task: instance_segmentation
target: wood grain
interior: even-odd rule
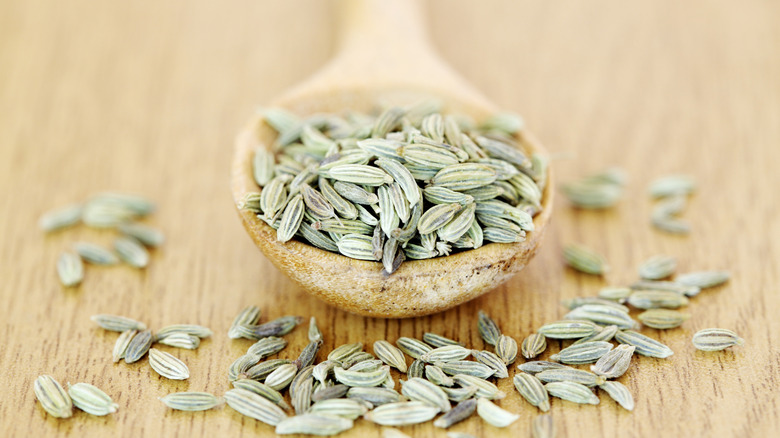
[[[544,2],[437,0],[426,5],[432,40],[445,59],[499,105],[523,113],[531,129],[557,158],[554,164],[561,183],[612,164],[624,167],[631,178],[624,201],[607,212],[576,211],[559,201],[540,253],[519,276],[492,293],[439,315],[400,321],[361,318],[327,307],[303,292],[265,260],[242,229],[231,201],[228,182],[234,135],[254,109],[323,66],[333,50],[334,19],[329,3],[310,0],[279,2],[258,0],[135,2],[1,0],[0,5],[0,214],[0,285],[2,345],[0,351],[0,433],[5,436],[269,436],[273,429],[229,410],[190,414],[167,411],[155,398],[178,390],[226,391],[226,366],[250,344],[224,337],[233,315],[246,304],[260,305],[268,319],[290,313],[318,317],[328,348],[350,341],[417,336],[432,330],[481,348],[474,324],[477,309],[486,309],[509,335],[520,339],[540,325],[563,315],[560,299],[593,294],[603,285],[630,282],[640,261],[658,252],[678,256],[682,270],[730,269],[733,281],[694,299],[689,309],[693,316],[681,329],[656,334],[677,353],[666,361],[640,357],[621,380],[636,395],[636,411],[627,413],[603,395],[601,406],[578,406],[555,399],[551,410],[561,436],[769,436],[780,427],[780,349],[777,195],[780,148],[780,5],[761,1],[620,2],[616,0]],[[34,226],[41,213],[107,188],[150,195],[161,206],[148,222],[163,229],[169,239],[146,270],[89,267],[82,287],[64,291],[53,268],[60,251],[79,239],[108,244],[113,233],[79,228],[45,236]],[[191,366],[192,378],[185,382],[163,381],[144,363],[113,365],[108,357],[116,335],[98,330],[88,320],[93,313],[118,313],[138,317],[154,327],[181,322],[206,324],[217,333],[196,351],[174,351]],[[45,372],[64,382],[86,381],[105,389],[120,405],[119,413],[96,419],[80,412],[67,421],[48,418],[33,398],[32,381]],[[646,186],[654,177],[673,172],[691,173],[700,185],[684,216],[695,225],[689,237],[668,236],[650,228]],[[573,273],[562,265],[559,248],[571,240],[588,244],[606,255],[614,268],[605,280]],[[474,418],[452,429],[482,436],[526,436],[537,412],[519,399],[507,378],[500,386],[510,394],[500,405],[522,416],[512,427],[500,431]],[[696,330],[714,325],[734,329],[747,340],[746,346],[717,354],[694,352],[689,339]],[[305,342],[305,330],[297,329],[283,357],[293,357]],[[379,436],[379,429],[361,421],[347,436]],[[443,436],[429,425],[402,429],[413,436]]]

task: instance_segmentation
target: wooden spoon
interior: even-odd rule
[[[351,312],[369,316],[398,318],[424,315],[442,311],[484,294],[507,280],[524,267],[536,252],[550,217],[553,195],[549,178],[543,194],[542,211],[534,219],[535,228],[523,243],[507,244],[493,243],[445,257],[404,262],[392,275],[382,274],[382,263],[351,259],[298,241],[277,242],[275,231],[249,211],[238,208],[244,226],[256,244],[275,266],[308,292],[331,304]],[[341,113],[346,109],[369,112],[382,103],[408,104],[427,98],[436,98],[443,101],[448,112],[465,114],[479,121],[499,110],[461,78],[438,57],[426,36],[417,2],[413,0],[345,0],[341,6],[344,18],[340,50],[333,60],[313,76],[269,104],[303,116],[320,112]],[[232,172],[232,192],[237,206],[246,193],[259,191],[252,173],[253,150],[260,145],[272,145],[276,133],[256,117],[238,136]],[[544,152],[541,146],[526,130],[516,139],[529,151]]]

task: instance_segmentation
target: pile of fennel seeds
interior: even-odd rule
[[[247,306],[235,318],[227,334],[229,338],[254,340],[245,353],[225,368],[230,387],[223,397],[205,392],[183,392],[167,394],[159,400],[170,408],[185,411],[202,411],[226,404],[241,414],[275,427],[276,434],[335,434],[352,428],[359,417],[385,427],[405,426],[432,421],[435,427],[448,429],[475,415],[496,428],[511,426],[520,416],[499,406],[508,395],[495,384],[512,376],[514,387],[528,403],[543,412],[533,421],[533,436],[554,436],[554,420],[547,414],[553,397],[581,404],[599,404],[599,391],[631,411],[635,405],[632,394],[617,380],[628,370],[634,354],[664,359],[673,353],[668,347],[635,331],[639,326],[622,304],[620,288],[603,289],[599,297],[582,297],[563,303],[572,310],[560,320],[547,323],[520,342],[503,332],[497,323],[485,313],[480,311],[474,325],[485,345],[479,350],[435,333],[425,333],[419,338],[401,337],[393,341],[377,340],[371,345],[353,341],[322,352],[324,337],[313,317],[307,333],[308,344],[299,351],[289,352],[286,337],[304,320],[296,316],[285,316],[263,323],[259,307]],[[121,332],[113,351],[114,360],[137,361],[148,351],[152,368],[166,379],[186,379],[190,372],[169,354],[157,358],[151,342],[182,348],[198,348],[183,340],[187,338],[208,337],[212,332],[203,326],[177,324],[160,329],[153,336],[137,337],[141,333],[151,333],[142,322],[121,316],[95,315],[92,319],[104,329]],[[71,403],[95,415],[104,415],[118,408],[105,393],[85,385],[82,406],[56,383],[46,375],[36,381],[36,394],[43,408],[53,416],[66,417],[71,414]],[[716,351],[744,342],[733,332],[722,329],[704,329],[694,336],[692,343],[699,350]],[[703,289],[724,283],[725,277],[700,271],[679,276],[679,280]],[[653,257],[641,266],[640,272],[662,275],[671,268],[661,257]],[[544,360],[537,360],[548,349],[548,339],[575,341]],[[405,436],[396,429],[382,429],[387,436]],[[448,432],[449,437],[467,437],[460,432]],[[640,315],[643,324],[654,327]],[[669,318],[659,315],[661,324]],[[675,328],[679,322],[663,328]]]
[[[46,233],[53,233],[82,224],[94,229],[116,229],[120,235],[115,238],[113,244],[113,251],[95,243],[83,241],[75,242],[70,250],[63,251],[58,260],[56,268],[60,281],[64,287],[76,287],[84,280],[85,264],[96,266],[116,266],[121,262],[138,269],[146,268],[150,260],[149,250],[160,246],[166,241],[162,232],[139,221],[152,214],[156,208],[154,203],[145,197],[133,194],[114,192],[104,192],[93,196],[83,203],[76,203],[46,212],[39,218],[39,228]]]
[[[406,108],[391,107],[376,115],[350,113],[345,115],[319,114],[304,119],[280,109],[270,109],[263,112],[264,122],[279,132],[272,151],[260,146],[254,153],[254,179],[262,191],[246,194],[241,207],[257,212],[257,217],[276,230],[278,240],[283,242],[296,238],[319,248],[357,259],[381,262],[386,273],[393,273],[406,259],[425,259],[449,255],[453,252],[478,248],[487,242],[506,243],[522,242],[533,229],[533,217],[540,212],[542,196],[546,180],[547,163],[545,157],[525,152],[516,139],[522,127],[522,120],[510,114],[499,113],[477,125],[463,116],[441,115],[438,103],[427,101]]]

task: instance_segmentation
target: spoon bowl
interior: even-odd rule
[[[509,244],[489,243],[479,248],[431,259],[406,261],[391,275],[384,274],[381,263],[353,259],[294,240],[282,243],[276,240],[276,231],[248,210],[238,209],[243,225],[256,244],[273,264],[306,291],[328,303],[348,311],[367,316],[397,318],[419,316],[439,312],[475,298],[497,287],[523,268],[537,251],[549,220],[553,201],[550,172],[543,192],[542,210],[534,219],[535,230],[529,233],[524,242]],[[403,105],[430,98],[440,100],[446,112],[467,115],[479,121],[498,111],[494,106],[437,58],[421,31],[419,13],[413,0],[401,0],[396,2],[348,0],[343,7],[347,29],[340,54],[316,75],[269,104],[305,117],[316,113],[340,113],[347,109],[362,112],[374,110],[379,103]],[[256,146],[271,147],[277,134],[258,117],[252,119],[238,137],[232,171],[232,193],[237,206],[247,192],[258,192],[252,170],[253,154]],[[545,153],[539,142],[526,130],[515,138],[528,152]],[[407,36],[412,39],[388,43],[384,32],[400,27],[408,27]],[[385,54],[376,62],[372,62],[378,53]],[[367,17],[383,17],[378,22]],[[415,68],[402,68],[412,63]]]

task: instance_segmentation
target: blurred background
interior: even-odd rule
[[[69,431],[82,437],[133,430],[137,436],[237,434],[244,429],[267,434],[270,428],[245,422],[235,412],[192,417],[166,414],[155,399],[170,388],[137,368],[113,367],[95,351],[109,351],[114,338],[95,334],[88,316],[95,313],[125,313],[154,323],[199,322],[222,334],[238,308],[257,303],[271,318],[290,312],[317,316],[325,327],[347,327],[370,338],[416,336],[430,329],[465,341],[475,334],[470,322],[482,307],[518,338],[561,315],[560,299],[594,294],[601,286],[632,281],[638,262],[657,252],[679,256],[685,269],[730,269],[735,277],[724,291],[710,295],[685,330],[717,324],[737,329],[752,345],[770,347],[744,355],[726,355],[715,361],[685,353],[661,366],[646,360],[630,385],[646,394],[633,414],[610,409],[560,409],[560,426],[567,436],[623,436],[628,429],[640,436],[761,436],[780,427],[775,395],[780,359],[776,353],[780,301],[772,291],[780,278],[777,261],[780,242],[776,189],[780,183],[780,3],[772,1],[689,0],[623,1],[421,0],[432,44],[449,64],[501,108],[519,113],[552,155],[558,184],[616,165],[626,169],[630,182],[623,202],[605,212],[576,211],[560,195],[542,250],[523,273],[491,294],[442,314],[405,321],[370,320],[327,308],[282,276],[257,250],[239,224],[229,187],[234,137],[257,108],[316,71],[334,55],[338,26],[336,2],[317,0],[165,0],[104,1],[0,0],[0,295],[7,317],[0,317],[0,329],[8,343],[0,351],[0,430],[11,436],[50,436]],[[56,256],[78,238],[110,243],[110,236],[82,228],[46,237],[35,226],[40,214],[107,189],[140,193],[153,199],[160,207],[150,223],[166,232],[167,244],[154,254],[149,270],[89,270],[79,291],[64,293],[55,276]],[[31,394],[33,376],[55,370],[60,381],[88,377],[118,398],[122,411],[110,420],[92,421],[83,415],[68,422],[45,421]],[[700,186],[684,216],[694,225],[689,237],[668,236],[650,228],[647,183],[668,173],[690,173]],[[242,349],[217,335],[199,354],[190,389],[224,392],[224,378],[214,379]],[[609,257],[613,269],[606,281],[565,270],[559,248],[572,240],[586,244]],[[674,349],[689,349],[690,335],[664,338]],[[340,330],[325,346],[349,341],[349,331]],[[487,434],[475,419],[463,431]],[[429,424],[414,431],[416,436],[435,436]],[[368,425],[347,436],[379,433]],[[523,432],[533,415],[525,405],[522,422]],[[703,403],[689,403],[694,393]]]

